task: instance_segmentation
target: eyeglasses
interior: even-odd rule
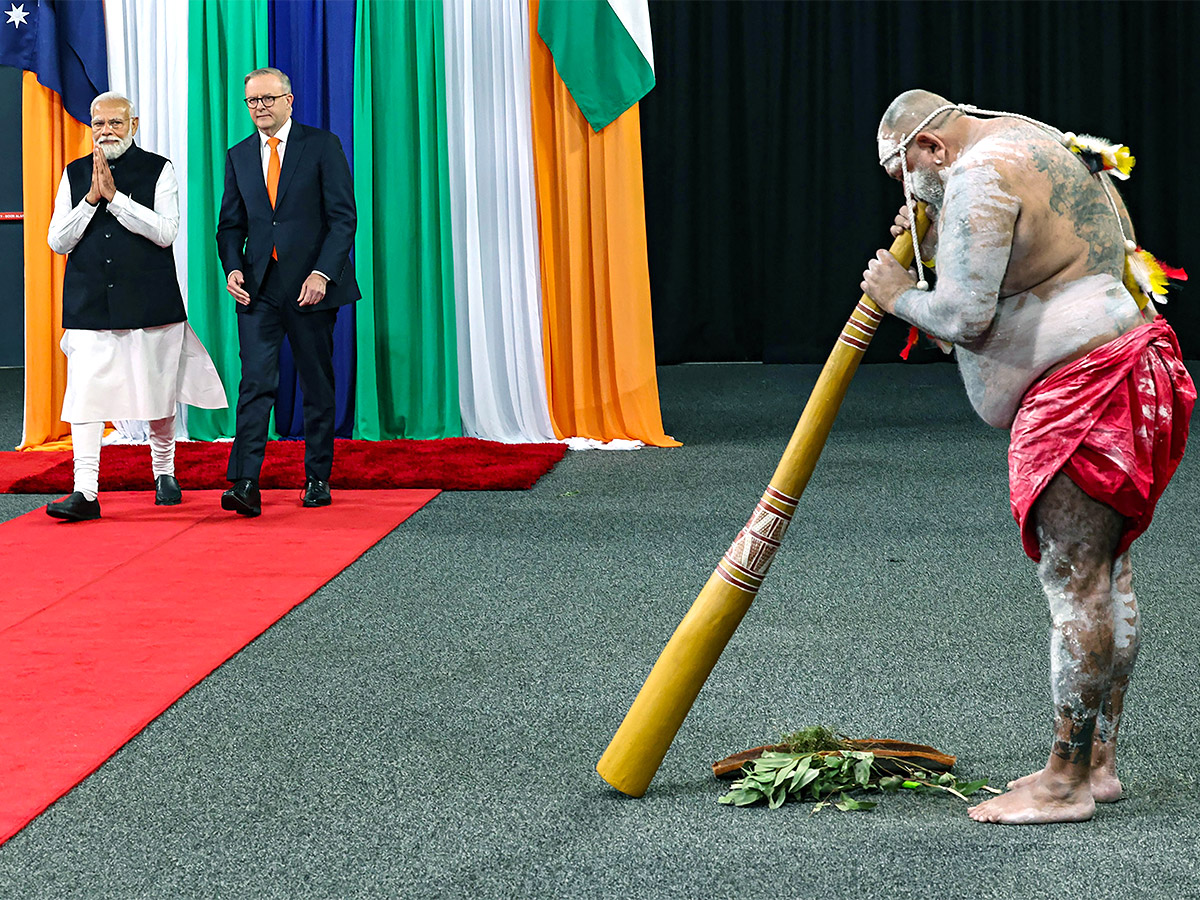
[[[97,131],[102,130],[106,124],[114,131],[120,131],[128,124],[128,120],[124,119],[112,119],[106,120],[98,119],[92,121],[91,126],[92,130]]]
[[[261,106],[264,108],[271,108],[276,99],[288,96],[288,94],[283,94],[279,95],[267,95],[259,97],[255,97],[245,98],[245,102],[248,107],[252,109]]]

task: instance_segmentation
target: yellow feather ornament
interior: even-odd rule
[[[1149,252],[1140,248],[1127,252],[1123,282],[1137,302],[1140,309],[1144,309],[1153,294],[1160,302],[1165,303],[1169,284],[1169,278],[1160,262]]]
[[[1112,176],[1121,180],[1127,180],[1137,159],[1132,155],[1128,146],[1117,144],[1100,137],[1069,134],[1069,149],[1084,158],[1091,168],[1093,159],[1099,162],[1099,170],[1109,171]]]

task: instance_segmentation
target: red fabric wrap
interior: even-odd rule
[[[1162,316],[1132,331],[1057,370],[1028,390],[1012,426],[1009,459],[1011,505],[1027,555],[1037,562],[1042,557],[1030,508],[1054,475],[1061,470],[1092,498],[1108,505],[1127,518],[1115,555],[1121,555],[1150,523],[1156,503],[1181,460],[1186,443],[1190,417],[1198,393],[1182,361],[1176,335]]]

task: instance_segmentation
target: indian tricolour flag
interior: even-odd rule
[[[552,53],[558,73],[594,130],[599,131],[640,100],[655,84],[653,56],[647,0],[541,0],[538,18],[538,32]]]

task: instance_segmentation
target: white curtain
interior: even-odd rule
[[[454,256],[461,417],[465,433],[487,439],[514,443],[554,440],[548,410],[543,353],[540,278],[533,172],[528,15],[528,0],[444,0],[447,131]]]
[[[187,183],[188,60],[187,56],[188,3],[157,0],[105,0],[106,37],[110,89],[128,96],[136,105],[139,115],[139,130],[135,141],[141,148],[168,158],[173,163],[179,183],[180,229],[173,248],[185,309],[187,302]],[[148,423],[134,420],[124,420],[113,423],[123,440],[144,442],[149,440]],[[177,436],[186,438],[186,406],[178,405],[176,421]]]

